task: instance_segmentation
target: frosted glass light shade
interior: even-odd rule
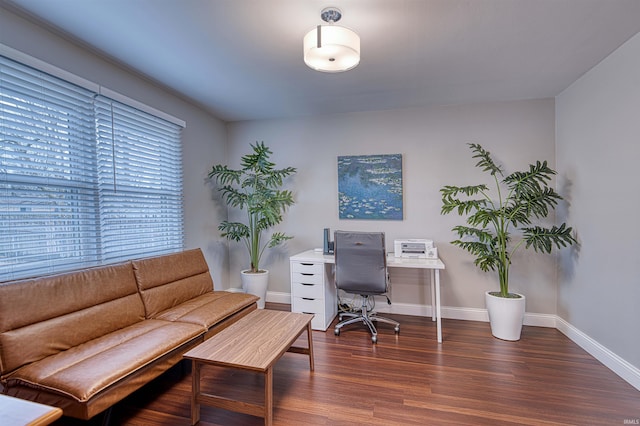
[[[304,59],[305,63],[311,68],[318,71],[333,73],[346,71],[352,69],[358,65],[360,61],[360,39],[358,35],[351,30],[341,26],[333,25],[319,25],[318,27],[308,32],[303,39]]]

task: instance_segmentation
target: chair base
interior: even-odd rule
[[[369,312],[367,308],[369,296],[362,296],[363,299],[360,313],[340,313],[339,318],[340,322],[335,326],[334,333],[336,336],[340,335],[341,329],[346,325],[361,322],[365,324],[369,329],[372,336],[371,338],[373,343],[377,343],[377,329],[373,322],[380,322],[394,325],[394,330],[396,334],[399,333],[400,328],[400,324],[396,321],[383,317],[378,316],[375,312]],[[349,317],[349,319],[343,320],[343,317]]]

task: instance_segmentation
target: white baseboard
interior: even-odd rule
[[[638,390],[640,390],[640,369],[632,365],[625,360],[614,353],[560,317],[556,317],[557,329],[595,358]]]
[[[290,293],[268,291],[266,295],[266,302],[279,303],[287,304],[291,304]],[[232,292],[242,293],[245,291],[241,288],[232,287],[225,290],[225,291]]]
[[[635,388],[640,390],[640,369],[632,365],[563,319],[553,314],[525,313],[524,325],[533,326],[556,328],[571,340]],[[433,308],[429,305],[401,303],[395,303],[388,305],[385,298],[377,298],[376,303],[376,312],[385,313],[431,317]],[[488,315],[486,309],[453,307],[441,306],[442,318],[475,321],[488,322]],[[276,292],[267,292],[267,302],[291,304],[290,293]]]
[[[394,303],[390,306],[386,304],[376,303],[376,310],[381,313],[391,313],[420,316],[432,316],[432,307],[429,305],[423,305],[400,303]],[[442,314],[442,318],[485,322],[489,321],[486,309],[474,308],[446,307],[446,306],[441,307]],[[549,314],[529,313],[525,313],[524,325],[536,326],[554,328],[556,327],[556,315]]]
[[[268,291],[266,296],[266,300],[267,302],[278,303],[291,304],[291,295],[290,293],[278,292]]]
[[[388,305],[385,298],[376,298],[376,303],[375,310],[380,313],[385,313],[398,314],[418,316],[431,316],[432,314],[431,306],[414,304],[395,303]]]
[[[290,293],[268,291],[266,295],[266,302],[279,303],[287,304],[291,304],[291,300]],[[243,293],[245,291],[241,288],[229,288],[224,291]]]
[[[552,314],[532,313],[526,312],[523,323],[524,325],[533,326],[553,328],[556,328],[557,320],[558,317],[556,315]]]

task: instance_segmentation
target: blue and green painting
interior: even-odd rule
[[[362,219],[403,220],[402,165],[402,154],[386,154],[382,155],[338,156],[338,179],[339,219]]]

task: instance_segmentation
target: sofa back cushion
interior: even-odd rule
[[[39,360],[135,323],[144,319],[144,308],[138,293],[131,263],[127,262],[50,276],[0,283],[0,375],[5,375],[22,366]]]
[[[214,285],[205,259],[200,249],[193,249],[177,253],[136,260],[132,261],[133,268],[137,283],[145,308],[147,318],[155,318],[161,313],[197,296],[213,291]]]

